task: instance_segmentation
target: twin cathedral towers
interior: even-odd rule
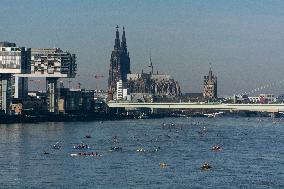
[[[130,74],[130,60],[129,53],[127,50],[127,45],[125,33],[125,29],[123,26],[123,30],[121,42],[120,43],[119,28],[120,27],[116,26],[116,34],[114,48],[111,54],[110,65],[109,73],[108,86],[109,93],[112,94],[116,91],[116,85],[119,80],[121,80],[124,82],[128,81],[127,80],[127,74]]]

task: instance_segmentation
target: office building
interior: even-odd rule
[[[27,78],[23,78],[19,75],[24,74],[28,74],[30,71],[30,65],[31,49],[23,47],[17,47],[15,43],[5,42],[0,42],[0,88],[1,92],[0,97],[0,109],[6,113],[9,113],[9,110],[11,103],[12,98],[26,98],[28,91],[28,85]]]
[[[120,79],[117,83],[117,87],[115,88],[117,88],[116,95],[116,100],[125,100],[129,99],[128,96],[128,91],[127,87],[126,82],[124,82],[121,80]]]
[[[31,74],[26,77],[42,77],[46,78],[47,98],[48,111],[54,113],[58,112],[58,94],[59,88],[58,90],[57,82],[59,78],[71,78],[75,77],[77,69],[76,59],[76,55],[66,51],[64,51],[59,48],[35,48],[31,50]]]

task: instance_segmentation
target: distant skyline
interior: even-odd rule
[[[203,76],[209,72],[209,63],[212,63],[213,72],[218,78],[218,95],[230,95],[242,92],[284,79],[284,1],[278,0],[184,0],[175,1],[165,0],[146,1],[128,0],[117,1],[113,0],[104,1],[86,0],[82,1],[70,0],[1,0],[0,41],[7,41],[14,42],[19,46],[38,48],[58,47],[76,54],[78,67],[78,78],[73,79],[74,83],[80,81],[83,88],[96,88],[94,74],[105,75],[99,84],[100,88],[106,88],[111,53],[114,43],[116,24],[121,27],[125,25],[128,49],[130,53],[132,73],[151,70],[147,67],[150,51],[155,71],[159,69],[159,73],[168,73],[179,81],[183,92],[201,92],[203,85]],[[276,94],[284,93],[284,83],[257,93],[272,92]]]

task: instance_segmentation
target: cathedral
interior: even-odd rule
[[[150,65],[147,67],[151,67],[150,73],[135,73],[131,74],[130,67],[130,62],[129,53],[127,49],[127,46],[125,33],[125,29],[123,26],[123,31],[121,41],[120,43],[119,26],[116,27],[116,32],[114,48],[111,54],[109,73],[108,84],[108,90],[109,94],[108,99],[111,100],[115,99],[115,94],[121,93],[121,88],[120,90],[119,86],[117,90],[117,82],[126,84],[128,92],[133,93],[145,94],[149,94],[161,96],[177,96],[181,95],[181,91],[178,82],[173,79],[170,75],[166,74],[158,74],[158,72],[155,74],[153,71],[153,64],[150,58]]]
[[[128,88],[131,94],[132,93],[145,93],[152,94],[156,96],[180,96],[181,94],[181,90],[178,82],[173,79],[170,75],[166,74],[155,74],[151,72],[150,73],[146,73],[142,72],[141,74],[129,74],[127,75],[128,83]]]
[[[130,72],[130,62],[129,53],[127,50],[127,45],[126,40],[125,29],[123,26],[123,32],[121,41],[120,43],[119,29],[118,25],[116,28],[116,32],[114,48],[111,54],[110,65],[109,72],[108,87],[109,95],[113,96],[113,94],[116,90],[116,84],[120,79],[124,82],[128,81],[127,80],[127,76]]]

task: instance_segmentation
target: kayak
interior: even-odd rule
[[[90,149],[90,146],[85,145],[83,146],[75,146],[72,148],[77,149]]]
[[[69,155],[73,157],[78,156],[87,156],[96,157],[100,157],[104,155],[100,154],[80,154],[76,153],[72,153]]]
[[[110,152],[115,151],[121,151],[123,149],[121,147],[115,146],[116,147],[111,147],[110,151],[109,149]]]

